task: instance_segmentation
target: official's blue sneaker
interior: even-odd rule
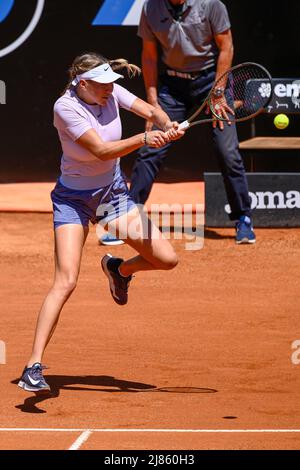
[[[254,244],[256,241],[255,232],[254,234],[252,223],[250,217],[246,216],[241,216],[239,220],[236,224],[236,243],[239,244]]]
[[[117,238],[110,233],[109,232],[105,234],[99,239],[99,244],[104,245],[109,245],[114,246],[124,244],[124,241]]]
[[[27,391],[34,392],[50,392],[50,386],[46,382],[43,376],[42,372],[46,367],[41,365],[41,363],[35,363],[30,367],[25,367],[18,385],[20,387]]]
[[[132,276],[125,277],[120,274],[118,269],[120,265],[123,261],[123,259],[114,257],[110,254],[106,254],[101,261],[101,265],[104,272],[108,278],[109,282],[110,290],[112,296],[116,303],[120,305],[125,305],[128,301],[128,289]]]

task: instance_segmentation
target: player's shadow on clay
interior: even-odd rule
[[[74,376],[52,375],[47,375],[46,379],[51,389],[51,393],[44,392],[40,392],[30,396],[24,400],[24,403],[15,407],[19,409],[23,412],[32,413],[43,413],[47,412],[36,407],[37,403],[50,399],[57,398],[60,394],[60,390],[83,391],[103,392],[110,393],[120,392],[135,393],[139,391],[146,390],[155,389],[156,386],[143,383],[123,380],[119,380],[110,376]],[[15,380],[11,383],[17,384],[19,380]]]
[[[218,390],[205,388],[179,387],[167,387],[159,388],[154,385],[124,380],[120,380],[110,376],[69,376],[47,375],[46,379],[51,389],[51,393],[42,393],[29,396],[25,399],[23,403],[15,407],[26,413],[46,413],[46,411],[37,407],[37,404],[47,400],[59,397],[60,390],[104,392],[109,393],[138,393],[142,392],[197,393],[214,393]],[[18,378],[10,383],[17,384],[19,380]]]

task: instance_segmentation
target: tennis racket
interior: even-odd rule
[[[251,62],[247,62],[232,67],[216,80],[206,99],[191,117],[179,125],[179,129],[187,129],[195,125],[218,121],[237,122],[245,121],[256,116],[264,110],[268,105],[272,98],[273,88],[273,82],[270,73],[261,65]],[[212,118],[206,118],[199,120],[194,120],[204,108],[210,110],[213,116]]]

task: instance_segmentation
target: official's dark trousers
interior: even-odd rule
[[[224,123],[223,131],[217,126],[212,132],[212,142],[214,146],[223,178],[228,201],[231,209],[229,216],[231,220],[236,220],[243,215],[251,216],[251,207],[246,176],[243,161],[239,152],[239,146],[236,128],[235,124]],[[203,102],[211,88],[215,77],[215,69],[209,69],[193,80],[165,75],[160,77],[161,83],[159,91],[159,103],[171,120],[181,122],[187,119],[195,108]],[[144,204],[148,198],[154,181],[172,144],[168,144],[159,149],[152,148],[145,146],[140,149],[133,168],[131,179],[130,195],[136,203]]]

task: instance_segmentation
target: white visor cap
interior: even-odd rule
[[[96,82],[105,84],[114,82],[120,78],[124,78],[123,75],[114,72],[108,63],[105,63],[79,75],[72,81],[72,85],[77,85],[80,81],[82,79],[95,81]]]

